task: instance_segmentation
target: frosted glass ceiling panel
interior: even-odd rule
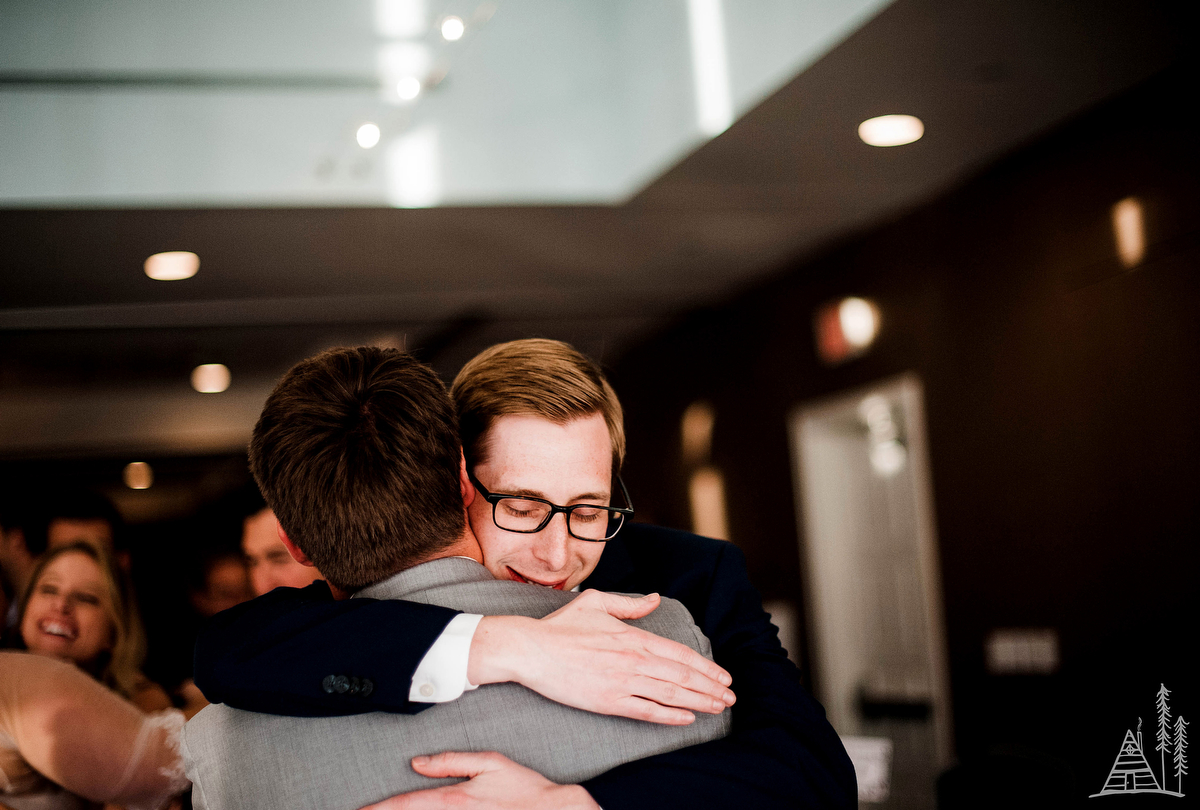
[[[96,5],[57,0],[0,1],[0,206],[489,205],[519,203],[615,203],[626,199],[721,128],[701,120],[706,102],[736,118],[821,56],[885,6],[885,0],[515,0],[481,5],[450,0],[293,0],[285,4],[248,0],[112,0]],[[438,27],[448,14],[466,20],[466,35],[456,43],[443,40]],[[366,121],[379,125],[383,139],[371,150],[359,148],[354,133]],[[409,102],[397,96],[398,80],[420,79],[422,91]],[[407,32],[380,28],[380,14],[416,22]]]

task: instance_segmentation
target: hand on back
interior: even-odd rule
[[[589,711],[670,725],[686,725],[694,721],[693,711],[717,714],[734,702],[734,695],[727,687],[731,680],[727,671],[688,647],[629,625],[620,620],[641,618],[656,609],[661,601],[657,594],[634,598],[589,589],[560,609],[539,620],[508,616],[485,617],[480,623],[471,649],[468,676],[472,683],[517,682],[557,702]]]
[[[435,810],[439,808],[471,808],[475,810],[601,810],[586,790],[577,785],[559,785],[495,752],[447,752],[431,756],[416,756],[411,763],[415,771],[429,777],[468,777],[468,781],[442,787],[402,794],[361,810]]]

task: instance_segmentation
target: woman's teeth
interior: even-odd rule
[[[41,624],[41,629],[44,633],[73,640],[76,636],[74,629],[64,624],[53,621],[46,621]]]

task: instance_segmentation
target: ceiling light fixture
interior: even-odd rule
[[[377,145],[381,136],[380,128],[376,124],[367,122],[361,125],[356,132],[356,139],[359,146],[365,149],[370,149]]]
[[[877,308],[870,302],[861,298],[851,297],[842,300],[838,305],[838,318],[844,338],[854,349],[864,349],[872,343],[877,335],[879,324],[879,316]]]
[[[448,41],[457,41],[462,38],[465,32],[465,24],[463,20],[456,16],[448,16],[441,22],[441,33],[444,39]]]
[[[200,263],[197,254],[185,251],[172,251],[153,254],[144,261],[144,272],[151,279],[166,281],[188,279],[196,274]]]
[[[398,97],[405,101],[415,99],[421,90],[421,82],[416,78],[411,76],[407,76],[400,79],[396,85],[396,90]]]
[[[924,135],[924,123],[916,116],[892,114],[875,117],[862,122],[858,128],[859,137],[869,145],[881,147],[897,146],[915,142]]]
[[[194,368],[191,377],[192,386],[199,393],[221,393],[228,389],[231,382],[231,374],[228,368],[222,364],[202,364]]]
[[[879,332],[881,319],[878,306],[870,300],[856,297],[851,297],[828,303],[819,308],[814,319],[814,325],[818,355],[826,364],[834,365],[865,353],[874,342]]]
[[[124,467],[123,474],[123,481],[128,488],[136,490],[142,490],[150,488],[153,483],[153,472],[151,466],[145,462],[131,462]]]

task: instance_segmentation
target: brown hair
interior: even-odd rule
[[[127,698],[132,698],[145,680],[140,670],[146,654],[146,637],[127,574],[115,565],[109,552],[90,543],[80,541],[51,549],[39,558],[20,603],[20,614],[23,621],[27,607],[40,579],[50,564],[58,558],[71,553],[81,553],[96,562],[101,571],[106,587],[105,607],[113,627],[113,647],[85,669],[109,688]]]
[[[456,542],[465,529],[464,507],[459,483],[460,451],[455,414],[444,386],[432,370],[402,351],[369,347],[332,349],[298,364],[285,375],[267,400],[254,430],[250,448],[250,468],[268,503],[290,538],[314,563],[330,584],[344,590],[356,590],[415,564]]]
[[[487,456],[487,434],[494,420],[504,415],[533,414],[561,425],[576,419],[598,413],[603,416],[610,435],[614,474],[620,471],[625,452],[623,413],[617,396],[598,365],[566,342],[543,339],[523,339],[495,345],[485,350],[468,362],[457,375],[450,389],[457,409],[463,448],[469,468],[485,461]]]

